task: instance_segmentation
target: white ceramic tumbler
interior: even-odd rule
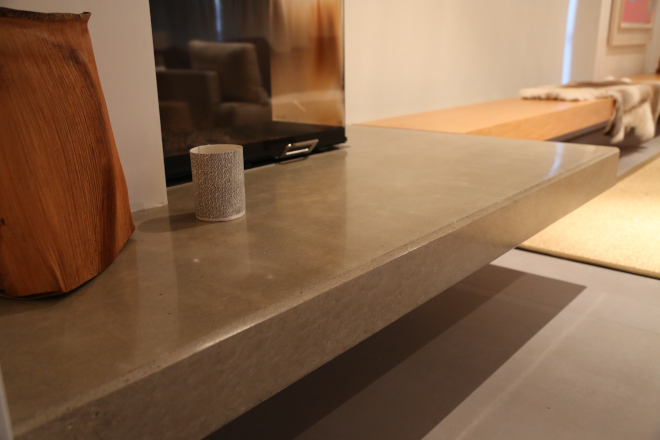
[[[242,146],[230,144],[218,144],[195,147],[190,150],[191,164],[195,196],[195,215],[199,220],[208,221],[228,221],[244,216],[246,208],[244,176],[243,151]]]

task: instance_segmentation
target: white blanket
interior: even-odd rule
[[[632,82],[626,79],[618,81],[588,82],[578,82],[555,86],[546,86],[521,90],[520,97],[528,99],[551,99],[571,101],[578,101],[609,97],[614,100],[614,111],[604,132],[612,138],[612,143],[621,142],[629,131],[634,130],[635,135],[643,142],[654,138],[656,125],[660,112],[660,82]]]

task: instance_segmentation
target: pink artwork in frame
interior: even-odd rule
[[[624,0],[623,2],[621,14],[620,25],[623,28],[651,28],[653,24],[654,12],[657,2],[654,0]]]
[[[610,19],[609,40],[609,44],[613,46],[628,46],[648,44],[651,40],[653,34],[653,30],[658,0],[612,0],[612,10]]]

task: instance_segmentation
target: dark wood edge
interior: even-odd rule
[[[87,22],[91,16],[91,12],[84,12],[79,14],[71,13],[45,13],[20,10],[2,7],[0,7],[0,18],[24,19],[42,21],[65,21],[74,20]]]

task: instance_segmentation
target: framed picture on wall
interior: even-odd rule
[[[653,34],[653,29],[658,0],[613,0],[612,5],[609,38],[609,45],[617,46],[643,45],[650,42]]]

